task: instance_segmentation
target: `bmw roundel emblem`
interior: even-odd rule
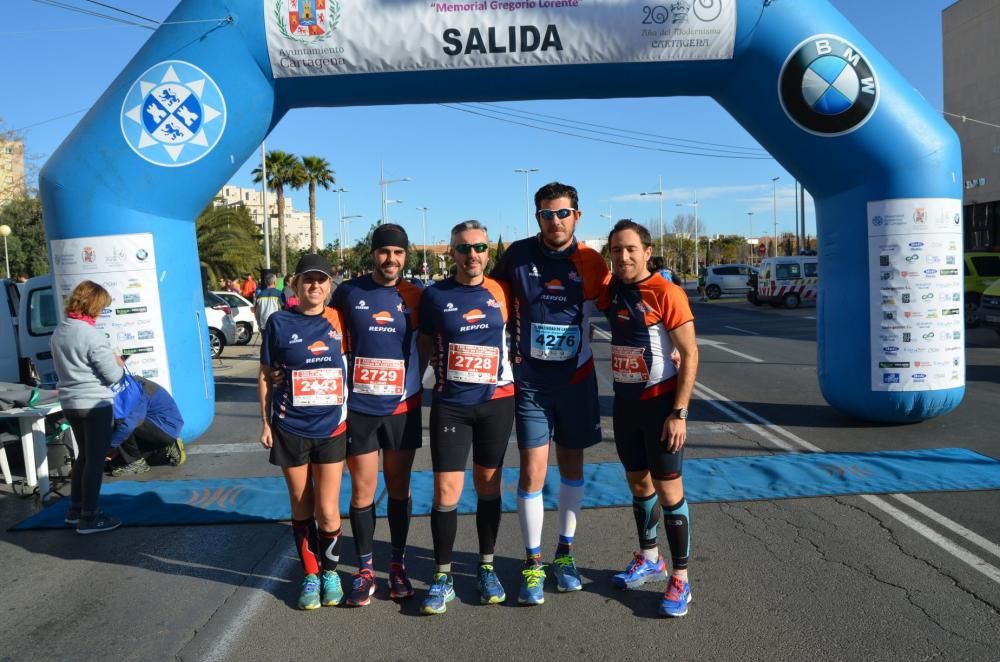
[[[792,52],[784,64],[779,77],[779,97],[782,107],[791,120],[805,131],[821,136],[832,137],[852,132],[863,125],[875,111],[879,97],[879,85],[877,77],[865,57],[853,45],[834,35],[815,35],[801,42]]]
[[[183,61],[173,60],[159,63],[146,71],[135,81],[127,93],[122,106],[121,126],[124,137],[134,152],[143,159],[158,166],[177,167],[196,162],[209,153],[219,141],[225,128],[227,114],[225,101],[218,86],[201,68]]]

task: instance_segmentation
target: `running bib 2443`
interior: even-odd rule
[[[339,368],[323,368],[307,370],[292,370],[292,389],[293,405],[297,407],[304,406],[318,406],[341,405],[345,402],[344,393],[343,370]]]

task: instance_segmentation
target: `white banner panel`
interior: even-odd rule
[[[895,199],[869,202],[867,207],[869,248],[871,342],[871,388],[875,391],[924,391],[959,387],[965,384],[963,305],[962,231],[961,226],[962,201],[958,199]]]
[[[464,2],[412,0],[390,3],[373,0],[262,0],[268,49],[274,78],[386,72],[548,65],[731,59],[736,36],[736,0],[665,0],[660,4],[630,0],[479,0]]]
[[[126,365],[133,374],[150,379],[170,391],[171,384],[168,366],[152,233],[77,238],[51,241],[56,291],[60,298],[60,310],[65,309],[65,302],[76,285],[85,280],[90,280],[103,286],[112,297],[112,304],[97,317],[96,327],[107,335],[113,348],[121,355],[127,357]]]

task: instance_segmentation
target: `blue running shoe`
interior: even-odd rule
[[[424,600],[421,607],[421,613],[429,615],[442,614],[446,612],[447,608],[447,603],[451,601],[455,598],[455,593],[453,587],[453,579],[447,573],[435,573],[432,583],[427,596]]]
[[[504,602],[506,595],[504,590],[495,572],[493,565],[489,564],[481,564],[478,570],[478,585],[480,593],[480,599],[482,604],[498,604]]]
[[[358,573],[354,575],[350,594],[347,600],[348,606],[358,607],[370,605],[371,597],[375,591],[375,579],[373,571],[366,567],[362,567]]]
[[[518,603],[527,605],[540,605],[544,603],[544,593],[543,589],[546,574],[544,565],[526,565],[522,572],[522,578],[521,585],[518,597]]]
[[[316,574],[308,574],[304,578],[298,604],[299,609],[306,610],[312,610],[317,609],[321,606],[320,597],[320,581]]]
[[[676,576],[671,576],[668,587],[661,601],[658,611],[660,615],[668,617],[682,617],[688,613],[688,607],[692,599],[690,587],[687,582]]]
[[[623,589],[630,589],[639,587],[649,581],[662,581],[666,579],[666,567],[662,556],[654,563],[645,558],[642,553],[635,553],[633,560],[629,563],[624,572],[612,576],[612,583],[617,587]]]
[[[575,560],[571,554],[557,555],[554,560],[554,571],[557,581],[557,588],[559,592],[569,592],[582,590],[582,580],[575,563]]]
[[[342,600],[344,595],[339,574],[335,571],[323,571],[321,578],[321,602],[323,606],[334,606],[339,605]]]

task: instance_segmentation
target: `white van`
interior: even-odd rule
[[[818,291],[818,256],[801,256],[764,257],[759,267],[758,272],[756,298],[755,303],[769,303],[773,305],[782,305],[792,309],[796,308],[804,301],[815,301]]]
[[[0,381],[16,383],[37,383],[42,386],[52,388],[57,380],[49,346],[51,336],[59,322],[59,316],[54,295],[52,275],[45,275],[29,279],[26,283],[18,284],[10,280],[0,280]]]

